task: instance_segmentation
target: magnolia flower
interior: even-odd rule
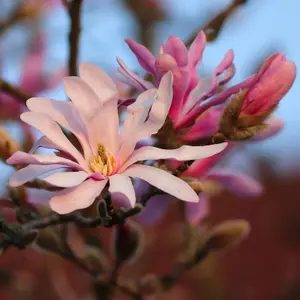
[[[271,116],[271,114],[277,106],[279,102],[290,89],[296,77],[296,65],[291,61],[287,61],[283,54],[274,54],[264,63],[258,74],[254,75],[254,79],[247,89],[242,90],[232,98],[226,107],[220,119],[217,138],[225,138],[229,140],[242,140],[246,139],[255,140],[259,140],[267,138],[277,133],[283,127],[283,123]]]
[[[140,178],[181,200],[194,202],[198,202],[198,196],[186,182],[160,169],[148,165],[136,164],[140,161],[173,158],[179,160],[191,160],[208,157],[220,152],[226,147],[226,143],[217,145],[197,147],[183,146],[178,149],[169,150],[146,146],[135,150],[137,141],[148,137],[157,132],[163,125],[167,116],[172,99],[172,73],[168,72],[161,80],[158,89],[150,89],[140,95],[134,103],[128,106],[126,118],[121,131],[119,133],[118,101],[119,97],[117,89],[112,80],[100,69],[92,64],[84,63],[79,66],[80,78],[74,77],[68,77],[64,79],[65,92],[72,101],[66,102],[40,98],[32,98],[27,101],[27,106],[30,111],[22,114],[20,119],[39,130],[44,134],[29,153],[18,151],[6,161],[10,164],[24,164],[29,165],[12,175],[9,182],[10,186],[19,186],[37,177],[46,176],[42,178],[47,183],[64,188],[50,199],[50,207],[58,213],[64,214],[90,206],[104,189],[109,181],[109,193],[120,193],[126,196],[132,206],[137,201],[130,177]],[[72,132],[81,144],[82,153],[65,136],[60,126]],[[54,149],[59,151],[59,155],[51,154],[32,154],[40,147]],[[61,167],[67,171],[60,171]]]
[[[259,71],[255,76],[254,80],[248,88],[247,92],[244,98],[241,111],[241,115],[250,115],[254,116],[266,113],[275,108],[280,101],[290,89],[296,77],[296,66],[294,62],[288,61],[284,55],[280,53],[277,53],[268,58]]]
[[[181,39],[172,35],[166,43],[162,43],[159,56],[155,58],[148,49],[141,45],[130,39],[126,40],[127,44],[136,56],[140,65],[150,74],[155,78],[157,87],[162,77],[166,72],[171,71],[173,75],[173,89],[174,91],[172,104],[169,113],[171,119],[175,130],[190,127],[186,134],[188,136],[190,130],[197,136],[201,135],[202,128],[197,129],[197,124],[191,127],[200,115],[213,106],[224,103],[231,95],[236,93],[242,88],[246,87],[252,82],[253,76],[237,85],[225,90],[217,95],[219,88],[229,81],[233,76],[235,72],[235,67],[233,63],[234,55],[233,51],[229,50],[214,71],[211,78],[199,78],[197,71],[197,66],[201,62],[206,42],[205,34],[201,30],[188,50]],[[122,60],[118,58],[118,62],[120,66],[119,71],[120,72],[119,79],[141,91],[153,88],[152,83],[146,81],[128,69]],[[206,99],[206,103],[201,103]]]

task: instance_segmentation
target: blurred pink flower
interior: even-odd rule
[[[72,103],[40,98],[32,98],[27,101],[27,107],[32,111],[21,114],[21,119],[25,122],[41,131],[44,135],[36,144],[29,154],[21,151],[17,152],[6,161],[10,164],[27,164],[28,166],[18,171],[12,175],[9,182],[10,186],[19,186],[39,176],[46,175],[43,180],[53,185],[60,186],[63,190],[50,199],[50,206],[55,211],[62,214],[89,207],[106,186],[109,181],[109,192],[124,194],[132,206],[137,201],[130,177],[138,177],[181,200],[198,202],[198,196],[187,183],[163,170],[145,165],[135,163],[139,161],[174,158],[181,161],[205,158],[220,152],[226,147],[226,143],[209,146],[183,146],[178,149],[169,150],[146,146],[135,150],[136,142],[141,139],[147,138],[158,131],[164,123],[167,116],[172,99],[172,73],[168,72],[161,80],[158,89],[151,89],[141,94],[136,101],[127,108],[127,116],[119,135],[119,120],[117,106],[119,96],[118,91],[112,80],[100,69],[94,65],[85,63],[79,66],[80,78],[74,77],[68,77],[64,79],[65,90]],[[66,137],[58,124],[75,134],[81,145],[84,153],[80,153]],[[58,150],[63,153],[63,157],[53,154],[42,155],[32,154],[40,147]],[[61,167],[68,170],[65,172],[60,171]],[[54,173],[47,176],[50,171]]]
[[[268,58],[261,68],[248,90],[245,96],[242,108],[242,114],[251,115],[259,115],[267,112],[274,108],[290,89],[296,78],[296,66],[294,62],[287,60],[283,54],[277,53]]]
[[[43,70],[45,59],[46,44],[45,37],[42,33],[38,33],[35,38],[31,46],[27,55],[24,60],[23,67],[23,72],[20,79],[20,87],[29,94],[35,95],[45,90],[55,88],[62,80],[62,79],[67,73],[65,69],[59,69],[55,72],[49,76],[49,74],[45,74]]]
[[[28,94],[31,95],[37,95],[45,90],[50,89],[56,87],[60,83],[62,79],[66,74],[66,69],[60,69],[53,73],[55,74],[46,75],[43,70],[45,55],[46,46],[45,43],[45,37],[42,33],[38,33],[34,39],[32,44],[24,60],[22,71],[20,78],[19,83],[20,88]],[[19,119],[20,114],[25,110],[25,105],[18,100],[11,96],[4,93],[0,93],[0,119],[4,120],[11,119]]]

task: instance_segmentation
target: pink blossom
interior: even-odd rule
[[[147,146],[135,150],[136,143],[140,140],[147,138],[154,134],[162,127],[168,114],[172,99],[172,73],[168,72],[161,80],[158,89],[150,89],[140,95],[134,103],[128,106],[126,118],[120,133],[119,128],[118,105],[119,93],[113,81],[100,69],[92,64],[84,63],[79,66],[80,77],[68,77],[64,79],[65,92],[72,102],[65,102],[41,98],[32,98],[27,101],[27,106],[30,112],[25,112],[20,116],[23,121],[39,130],[44,134],[29,153],[18,151],[6,161],[10,164],[24,164],[29,165],[12,175],[9,182],[10,186],[19,186],[37,177],[44,176],[42,179],[47,183],[64,188],[50,199],[50,207],[61,215],[90,206],[109,182],[109,192],[124,194],[132,206],[137,201],[130,177],[136,177],[146,181],[150,184],[179,199],[186,201],[197,202],[199,197],[186,182],[160,169],[147,165],[135,164],[139,161],[163,159],[192,160],[209,157],[221,151],[226,147],[226,143],[209,146],[183,146],[177,149],[168,150]],[[70,131],[76,136],[82,147],[82,153],[66,138],[59,125]],[[32,154],[40,147],[59,150],[64,156],[52,154]]]
[[[288,61],[284,55],[280,53],[273,55],[266,60],[250,86],[245,97],[242,108],[242,113],[248,115],[259,115],[265,113],[274,108],[290,89],[296,77],[296,66],[293,61]]]
[[[20,87],[25,90],[28,94],[35,95],[45,90],[49,89],[54,88],[60,83],[62,79],[66,74],[66,69],[58,69],[55,73],[46,75],[43,69],[44,68],[46,45],[45,37],[43,33],[39,32],[35,37],[33,42],[24,60],[23,67],[23,71],[21,75],[20,82]]]
[[[35,37],[31,46],[28,52],[25,57],[20,78],[19,83],[20,88],[28,94],[31,95],[36,95],[42,92],[42,91],[56,87],[61,81],[66,72],[64,69],[59,69],[52,74],[46,75],[43,70],[45,52],[46,48],[45,41],[45,37],[40,31]],[[25,110],[25,106],[17,99],[11,96],[4,93],[0,93],[0,119],[4,120],[11,119],[18,119],[21,113]]]
[[[231,95],[237,92],[243,87],[247,87],[254,77],[247,78],[249,79],[218,94],[218,88],[228,82],[233,76],[235,72],[235,67],[233,63],[234,55],[232,50],[229,50],[214,71],[211,78],[199,78],[197,71],[197,66],[201,62],[206,42],[205,34],[201,31],[196,37],[189,49],[187,49],[184,43],[178,37],[172,36],[166,42],[161,45],[159,57],[154,57],[150,51],[145,47],[128,38],[126,42],[137,58],[140,65],[155,78],[157,86],[165,72],[171,71],[173,75],[173,99],[169,114],[175,128],[180,129],[194,124],[197,118],[210,107],[224,103]],[[142,91],[153,87],[153,85],[128,69],[122,60],[118,58],[120,76],[119,79],[128,84]],[[190,129],[195,132],[195,128]]]

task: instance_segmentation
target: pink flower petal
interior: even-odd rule
[[[220,117],[222,113],[223,109],[224,108],[217,107],[219,108],[213,108],[208,110],[195,125],[191,127],[191,129],[181,138],[185,141],[191,141],[211,136],[217,131]]]
[[[135,80],[131,77],[129,77],[127,73],[121,68],[119,68],[121,67],[117,68],[118,73],[116,75],[116,79],[122,83],[126,84],[127,85],[132,88],[136,89],[138,91],[142,92],[148,89],[142,87],[140,83]],[[143,78],[139,77],[140,80],[143,80],[141,79]]]
[[[88,178],[89,175],[86,172],[82,171],[79,171],[75,172],[55,172],[42,179],[46,182],[53,185],[61,187],[73,187],[78,185]]]
[[[156,89],[150,89],[140,94],[136,101],[132,104],[128,106],[126,118],[121,132],[121,146],[118,155],[120,159],[121,163],[123,163],[133,151],[139,138],[137,134],[137,130],[139,130],[141,125],[144,123],[148,115],[150,108],[154,101],[157,91]]]
[[[102,102],[103,103],[114,98],[118,98],[119,92],[112,79],[101,69],[94,64],[86,63],[81,63],[79,66],[79,72],[81,79],[85,81],[93,90]]]
[[[190,47],[188,52],[188,56],[189,62],[192,66],[196,66],[201,62],[202,58],[206,43],[206,37],[203,31],[200,31],[197,35]]]
[[[121,166],[120,171],[125,169],[131,165],[138,161],[148,160],[169,159],[175,159],[180,161],[200,159],[209,157],[222,151],[227,147],[227,143],[222,143],[220,144],[211,145],[205,146],[182,146],[177,149],[162,149],[150,146],[146,146],[139,149],[135,150],[126,162]]]
[[[181,39],[175,36],[171,36],[166,43],[163,44],[163,49],[164,53],[166,53],[172,56],[176,61],[178,66],[181,67],[185,67],[188,63],[188,52],[184,43]]]
[[[179,115],[180,115],[180,118],[184,117],[194,106],[196,104],[200,102],[207,94],[211,89],[212,82],[211,78],[207,78],[205,79],[199,79],[199,80],[196,86],[190,93],[187,99],[184,104],[183,108]]]
[[[121,107],[126,107],[134,103],[136,100],[135,98],[130,98],[123,100],[119,100],[118,103],[118,108]]]
[[[138,126],[144,123],[148,115],[150,109],[154,102],[157,91],[156,89],[150,89],[146,91],[139,95],[135,102],[128,106],[126,112],[126,116],[122,129],[121,133],[121,137],[124,139],[128,138],[129,133],[131,135],[133,130],[137,129]]]
[[[72,101],[76,107],[83,120],[88,119],[94,116],[95,112],[101,107],[102,103],[101,98],[97,97],[96,93],[92,89],[86,82],[77,77],[65,77],[64,80],[64,88],[68,96]]]
[[[190,223],[194,225],[198,225],[205,216],[207,216],[209,210],[208,207],[209,202],[208,198],[206,194],[202,192],[199,196],[199,202],[197,203],[185,203],[185,213],[187,218]]]
[[[87,126],[89,133],[90,139],[90,143],[95,151],[98,144],[103,144],[111,153],[115,154],[119,148],[119,141],[118,137],[119,125],[119,119],[117,106],[118,98],[113,98],[110,100],[105,102],[95,115],[88,121]]]
[[[173,76],[171,72],[169,72],[163,76],[157,91],[157,97],[154,102],[152,106],[147,120],[139,129],[138,133],[139,139],[142,139],[150,137],[153,134],[157,133],[158,131],[163,125],[168,115],[169,110],[171,105],[173,96],[172,81]]]
[[[159,56],[155,61],[156,75],[156,82],[160,82],[161,79],[163,75],[165,75],[168,71],[172,71],[173,75],[173,77],[178,78],[180,79],[181,77],[180,71],[175,60],[171,55],[164,53],[160,55]]]
[[[192,71],[187,67],[183,67],[181,68],[176,68],[172,70],[173,76],[173,97],[172,104],[170,108],[169,115],[173,122],[176,122],[180,114],[184,104],[185,96],[187,93],[190,86],[190,82],[192,74],[194,77],[194,72],[190,72]]]
[[[220,78],[218,78],[218,85],[220,86],[225,84],[229,81],[230,81],[233,76],[234,76],[236,72],[236,68],[234,64],[231,64],[225,71],[222,77]]]
[[[47,165],[58,164],[62,165],[67,168],[70,168],[78,170],[84,170],[84,168],[77,163],[68,159],[54,155],[51,154],[49,155],[29,154],[25,152],[20,151],[16,151],[10,158],[8,158],[6,162],[9,164],[22,164]]]
[[[235,72],[235,68],[233,64],[234,55],[232,50],[229,50],[225,55],[222,61],[216,68],[212,76],[211,80],[200,81],[192,91],[175,121],[176,128],[179,128],[183,123],[186,124],[191,121],[192,118],[195,118],[196,112],[198,116],[201,114],[197,113],[201,106],[197,106],[200,102],[212,96],[216,93],[219,86],[225,83],[231,79]],[[227,94],[231,95],[230,93],[236,89],[231,88],[218,95],[218,101],[221,102],[227,100],[224,98]],[[208,102],[204,103],[205,108],[208,106]],[[222,96],[219,95],[222,94]]]
[[[294,62],[286,60],[278,64],[275,60],[275,66],[271,63],[269,67],[258,79],[249,89],[247,94],[246,94],[242,109],[242,113],[253,115],[260,114],[265,112],[277,105],[290,89],[294,82],[296,77],[296,66]]]
[[[255,142],[264,140],[272,137],[281,131],[284,127],[284,121],[281,120],[281,119],[273,117],[272,117],[265,122],[268,126],[268,128],[263,131],[258,133],[253,137],[250,140],[249,138],[249,142]]]
[[[40,147],[50,149],[62,150],[53,142],[45,136],[42,136],[33,146],[28,153],[30,154],[34,154]]]
[[[114,193],[120,193],[124,195],[128,200],[132,208],[133,207],[135,206],[136,200],[135,189],[134,191],[133,185],[130,178],[121,174],[116,174],[114,175],[109,177],[109,192],[113,194]]]
[[[165,213],[166,213],[169,203],[170,200],[175,199],[171,196],[166,194],[161,194],[163,195],[156,195],[152,197],[147,201],[146,207],[142,210],[143,211],[136,216],[135,215],[135,219],[144,225],[146,225],[150,226],[161,220]]]
[[[131,39],[125,39],[125,41],[137,58],[137,59],[139,63],[145,70],[153,75],[155,75],[155,68],[154,66],[155,62],[155,58],[152,54],[147,48]]]
[[[252,178],[242,173],[236,172],[230,170],[222,169],[215,169],[208,174],[205,178],[207,180],[212,180],[220,183],[228,190],[236,195],[240,197],[255,197],[261,194],[263,190],[262,186],[259,182]]]
[[[134,81],[139,90],[143,91],[149,89],[153,88],[153,84],[145,80],[131,71],[129,69],[125,64],[120,58],[117,58],[117,61],[120,66],[121,69],[118,69],[121,74],[125,77],[130,78],[131,81]]]
[[[42,133],[54,143],[56,143],[59,147],[72,156],[77,160],[79,164],[86,166],[86,162],[80,153],[68,139],[66,138],[58,124],[47,115],[43,113],[25,112],[20,116],[21,120],[34,127],[41,131]]]
[[[242,89],[247,88],[252,84],[255,79],[255,75],[253,75],[248,78],[242,82],[225,90],[206,102],[194,108],[183,118],[175,124],[177,129],[178,128],[179,128],[187,126],[193,122],[194,122],[196,118],[200,116],[202,113],[208,109],[213,106],[219,105],[223,103],[232,95],[238,92]]]
[[[123,174],[132,177],[136,177],[144,180],[163,191],[181,200],[185,201],[194,202],[198,202],[198,196],[190,186],[185,182],[177,177],[174,176],[167,172],[160,169],[145,165],[133,165],[123,172]]]
[[[194,161],[192,164],[182,175],[188,177],[202,178],[202,177],[206,175],[206,173],[220,161],[234,146],[234,144],[230,143],[228,143],[228,145],[225,149],[225,150],[216,154],[205,159],[199,160]]]
[[[50,165],[30,165],[24,168],[19,170],[12,174],[9,180],[9,185],[12,187],[17,187],[22,185],[27,182],[47,173],[65,167],[64,165],[56,164],[52,164]]]
[[[99,196],[106,185],[108,180],[96,181],[90,179],[85,181],[79,185],[75,187],[67,188],[62,191],[58,192],[55,196],[50,199],[50,205],[51,209],[59,214],[65,214],[73,212],[73,211],[86,208],[92,205],[98,195]]]
[[[55,121],[59,123],[61,126],[70,131],[76,136],[80,143],[84,151],[86,157],[88,160],[91,154],[91,150],[88,141],[87,131],[73,103],[69,102],[59,101],[43,98],[32,98],[26,101],[27,106],[31,111],[46,114]]]
[[[43,73],[43,67],[45,51],[46,47],[45,46],[46,36],[40,32],[38,32],[31,43],[30,48],[24,59],[23,67],[22,68],[23,72],[21,73],[20,84],[21,88],[25,90],[28,94],[37,94],[43,90],[47,89],[47,81]]]

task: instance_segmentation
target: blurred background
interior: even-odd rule
[[[300,145],[299,140],[300,118],[300,82],[298,77],[291,90],[281,103],[275,114],[285,120],[285,128],[276,136],[263,142],[240,147],[224,162],[235,169],[245,171],[259,179],[265,186],[265,193],[257,199],[239,199],[226,193],[213,199],[210,204],[210,213],[206,222],[214,224],[226,219],[243,218],[249,220],[252,227],[250,237],[237,247],[219,255],[212,255],[201,266],[186,274],[174,288],[163,295],[163,299],[280,300],[300,299]],[[159,44],[171,35],[177,35],[185,41],[231,4],[233,0],[83,0],[79,61],[95,63],[115,78],[117,65],[115,57],[119,56],[135,71],[142,74],[142,71],[123,39],[129,37],[145,44],[156,54],[159,50]],[[69,53],[68,43],[69,21],[68,13],[60,0],[0,0],[0,64],[1,78],[14,84],[22,86],[29,93],[63,100],[65,97],[60,79],[66,70]],[[211,73],[228,49],[234,49],[237,72],[231,83],[236,83],[256,72],[266,58],[274,52],[284,52],[289,59],[300,65],[299,39],[300,35],[300,0],[248,0],[238,6],[226,19],[216,39],[207,45],[199,72],[203,74]],[[32,249],[22,251],[11,249],[0,256],[0,299],[45,299],[102,299],[100,294],[95,296],[90,277],[75,266],[59,257]],[[180,247],[183,231],[178,222],[180,214],[176,208],[171,207],[166,217],[158,224],[145,230],[147,234],[146,250],[135,265],[124,269],[124,275],[136,278],[147,272],[162,274],[168,270]],[[6,95],[0,94],[1,122],[18,141],[24,139],[24,131],[16,121],[7,121],[8,117],[2,117],[2,111],[7,109]],[[13,169],[1,162],[0,189],[4,195],[8,177]],[[98,229],[89,234],[103,236],[104,245],[109,229]],[[120,89],[126,94],[126,88],[120,83]],[[13,115],[18,109],[11,106]],[[35,82],[40,82],[40,86],[35,87]]]

